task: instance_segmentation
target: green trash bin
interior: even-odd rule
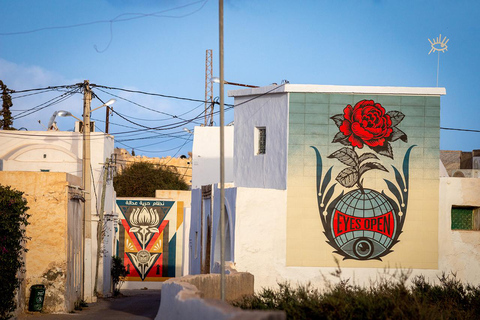
[[[44,300],[45,294],[45,286],[43,285],[34,285],[29,289],[31,290],[29,302],[29,311],[41,311],[43,307]]]

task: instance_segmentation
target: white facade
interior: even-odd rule
[[[3,147],[0,151],[0,171],[32,171],[63,172],[82,177],[83,134],[76,132],[50,131],[15,131],[1,130],[0,135],[0,143]],[[112,158],[114,151],[114,137],[106,134],[91,132],[91,141],[92,197],[91,195],[92,229],[91,252],[89,262],[91,278],[91,288],[94,288],[97,248],[96,234],[102,195],[104,176],[104,166],[107,160]],[[105,250],[104,257],[100,263],[98,282],[99,291],[108,296],[110,290],[110,273],[111,257],[114,253],[113,248],[114,244],[111,238],[114,233],[113,227],[115,214],[115,194],[112,181],[109,180],[106,185],[104,214],[107,223],[104,241]],[[87,242],[86,253],[90,250]],[[85,270],[87,275],[89,270]]]
[[[193,165],[192,170],[192,196],[190,217],[184,220],[190,223],[186,225],[185,234],[189,234],[188,241],[184,241],[189,248],[185,257],[188,266],[187,273],[192,274],[199,274],[203,268],[209,268],[208,272],[214,269],[216,264],[219,260],[219,237],[217,237],[219,226],[219,215],[212,212],[218,212],[220,207],[219,198],[219,190],[217,184],[220,180],[220,127],[195,127],[192,154]],[[234,171],[233,173],[234,126],[225,126],[225,183],[233,183]],[[234,236],[235,210],[235,190],[226,190],[226,229],[230,235],[228,239],[232,240]],[[227,244],[227,254],[229,260],[233,259],[233,240]],[[210,186],[211,193],[207,198],[202,193],[202,186]]]
[[[192,152],[192,159],[193,163],[192,172],[192,190],[199,188],[204,185],[216,183],[220,181],[220,127],[202,127],[198,126],[194,128],[194,136]],[[225,183],[233,182],[233,140],[234,126],[226,126],[224,131],[225,147]]]

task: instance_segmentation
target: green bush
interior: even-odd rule
[[[136,162],[125,168],[113,179],[113,185],[117,195],[117,197],[155,197],[156,190],[188,190],[188,185],[183,179],[183,175],[177,172],[176,167],[169,167],[165,165],[157,165],[146,162]]]
[[[124,265],[121,258],[116,256],[112,256],[112,262],[111,273],[113,285],[113,292],[114,296],[117,296],[120,292],[120,288],[124,281],[126,276],[129,274]]]
[[[233,304],[243,309],[270,310],[282,310],[286,312],[288,319],[478,319],[480,314],[480,286],[463,285],[457,278],[455,274],[448,275],[443,274],[439,279],[439,284],[431,284],[422,277],[414,277],[411,285],[407,285],[408,275],[400,272],[389,280],[383,279],[366,287],[349,284],[349,280],[342,280],[336,284],[329,283],[325,290],[321,292],[310,284],[293,287],[288,283],[278,283],[278,289],[264,289],[258,293]]]
[[[23,271],[24,263],[22,255],[28,250],[24,247],[27,239],[25,232],[25,228],[28,224],[27,220],[29,216],[27,213],[27,201],[22,197],[23,193],[9,187],[0,185],[0,319],[8,319],[12,317],[11,313],[16,310],[16,304],[14,300],[16,288],[19,288],[21,281],[17,276],[19,272]]]

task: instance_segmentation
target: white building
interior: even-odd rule
[[[480,204],[478,193],[479,179],[440,178],[439,149],[440,98],[446,92],[443,88],[366,87],[304,85],[287,84],[229,92],[235,99],[233,182],[226,190],[227,224],[227,259],[234,262],[238,271],[252,272],[255,277],[255,287],[275,286],[278,281],[307,282],[320,285],[338,265],[342,268],[342,276],[358,283],[366,283],[388,269],[393,272],[397,268],[412,270],[413,275],[421,274],[433,280],[443,272],[455,272],[461,280],[476,283],[480,282],[480,269],[468,267],[480,264],[478,224],[471,224],[471,230],[452,229],[452,220],[463,219],[477,221]],[[192,189],[192,217],[200,217],[200,230],[204,230],[206,208],[193,203],[220,203],[213,185],[213,201],[209,199],[209,187],[199,188],[219,181],[213,180],[195,183]],[[211,252],[216,252],[216,235],[199,240],[200,231],[190,232],[194,260],[209,247]],[[192,273],[213,271],[218,256],[211,254],[209,270],[191,268]],[[219,205],[213,206],[213,221],[218,220]],[[454,208],[466,208],[466,216],[459,217]],[[194,165],[193,181],[201,168]]]
[[[220,245],[219,230],[219,215],[211,215],[212,211],[218,212],[220,207],[218,186],[216,184],[220,179],[220,127],[195,127],[192,154],[192,184],[191,219],[185,219],[185,234],[189,234],[188,250],[189,254],[188,261],[190,274],[208,273],[215,268],[215,261],[219,260]],[[232,183],[234,178],[233,171],[233,142],[234,126],[226,126],[225,131],[225,183]],[[226,229],[228,234],[226,247],[227,257],[229,261],[234,249],[232,240],[235,220],[235,204],[228,200],[226,204]],[[227,200],[232,198],[232,190],[228,190],[226,194]]]
[[[63,172],[80,177],[82,176],[83,138],[82,134],[78,132],[46,131],[17,131],[1,130],[0,135],[0,143],[3,147],[0,151],[0,171],[28,171]],[[86,300],[90,302],[95,299],[94,290],[97,249],[97,227],[102,196],[105,200],[104,212],[105,216],[105,234],[103,246],[105,259],[101,259],[98,277],[97,291],[109,296],[111,290],[110,271],[111,257],[114,253],[113,246],[115,207],[115,194],[111,180],[112,176],[106,165],[112,158],[114,151],[114,138],[108,134],[91,132],[91,152],[92,200],[91,204],[92,220],[91,228],[92,236],[91,243],[86,243],[85,250],[85,282],[84,287]],[[105,189],[103,188],[105,177],[107,182]]]

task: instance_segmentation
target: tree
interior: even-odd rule
[[[13,105],[10,94],[8,93],[8,89],[6,85],[0,80],[0,88],[2,92],[2,101],[3,99],[2,109],[0,112],[0,116],[1,114],[2,118],[0,121],[0,129],[7,130],[16,130],[12,127],[13,123],[13,120],[11,114],[10,107],[14,106]]]
[[[124,169],[113,180],[113,185],[118,197],[155,197],[155,190],[188,190],[188,186],[186,182],[182,180],[182,175],[177,172],[176,169],[171,169],[164,165],[157,165],[146,162],[137,162]]]

